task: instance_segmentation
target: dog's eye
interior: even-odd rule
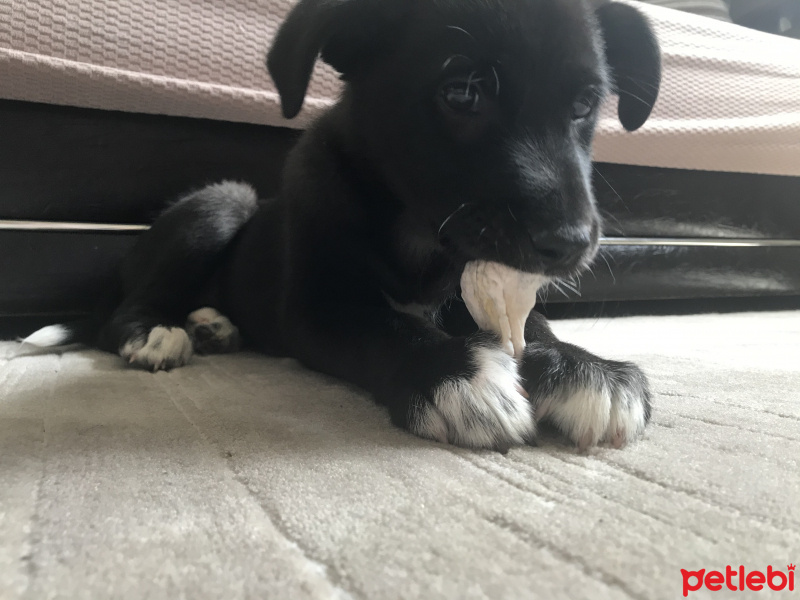
[[[473,79],[467,79],[462,81],[452,81],[441,87],[441,97],[445,105],[451,110],[458,113],[477,113],[481,97],[479,85],[477,81]]]
[[[595,108],[596,101],[595,96],[589,93],[585,93],[573,102],[572,109],[572,116],[573,120],[581,120],[590,116]]]

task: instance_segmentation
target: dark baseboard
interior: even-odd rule
[[[594,184],[598,203],[604,216],[606,235],[627,237],[787,239],[800,240],[800,177],[795,177],[683,170],[597,163]]]
[[[608,301],[636,301],[779,296],[800,295],[800,246],[755,246],[751,247],[707,246],[676,246],[665,244],[641,246],[607,246],[602,248],[590,272],[582,275],[576,287],[578,291],[565,294],[551,292],[548,296],[551,302],[560,300],[589,302]]]
[[[8,250],[0,253],[0,316],[80,313],[91,309],[114,280],[121,257],[131,249],[136,239],[135,235],[125,234],[0,231],[0,247]]]
[[[556,303],[542,303],[536,308],[550,319],[579,319],[614,318],[634,316],[669,316],[703,314],[722,314],[746,312],[763,312],[800,310],[800,295],[781,297],[702,298],[641,301],[560,302]]]
[[[585,273],[575,285],[576,291],[553,289],[545,296],[549,304],[678,300],[682,299],[785,296],[800,295],[800,246],[772,247],[728,247],[651,245],[643,246],[604,246],[590,273]],[[13,250],[0,254],[0,316],[82,313],[91,309],[109,286],[120,260],[135,242],[136,233],[0,231],[0,247]]]

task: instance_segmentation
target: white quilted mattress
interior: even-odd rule
[[[262,61],[277,27],[293,2],[289,0],[228,0],[224,1],[152,0],[5,0],[0,3],[0,98],[115,110],[197,117],[302,128],[336,96],[339,85],[335,72],[318,65],[304,111],[292,123],[282,120],[277,97]],[[800,176],[800,42],[667,9],[639,4],[656,25],[664,48],[665,74],[662,95],[649,123],[634,135],[623,132],[607,106],[596,145],[596,158],[601,161],[651,166]]]

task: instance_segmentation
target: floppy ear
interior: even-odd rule
[[[301,0],[294,7],[280,28],[267,57],[267,67],[280,95],[283,115],[290,119],[297,115],[301,109],[316,60],[318,56],[346,77],[374,58],[398,29],[398,20],[409,0]]]
[[[619,95],[618,116],[627,131],[633,131],[641,127],[647,120],[657,99],[661,80],[661,53],[657,39],[648,21],[637,9],[625,4],[600,1],[596,13],[605,42],[607,62],[610,68],[614,85]]]

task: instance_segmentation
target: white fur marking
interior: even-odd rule
[[[413,429],[420,436],[465,447],[499,449],[523,444],[532,439],[535,429],[533,412],[529,401],[520,394],[516,361],[498,348],[478,347],[472,350],[472,357],[478,372],[470,378],[460,378],[441,384],[434,392],[433,405],[422,408]]]
[[[561,393],[561,397],[549,398],[537,408],[537,417],[541,418],[546,415],[559,429],[563,431],[582,448],[595,445],[601,440],[608,429],[611,407],[611,396],[605,385],[601,385],[570,388]]]
[[[187,317],[187,321],[194,324],[200,324],[209,323],[223,316],[216,309],[208,307],[204,307],[193,312]]]
[[[158,325],[149,332],[146,343],[141,339],[127,342],[120,350],[120,355],[130,363],[139,365],[154,371],[182,366],[189,361],[193,353],[192,344],[187,333],[184,329],[176,327],[169,328]]]
[[[616,394],[612,395],[609,426],[607,432],[601,441],[606,441],[618,448],[633,441],[641,435],[646,426],[645,408],[641,397],[630,388],[621,384]]]
[[[62,345],[65,341],[69,339],[70,332],[69,328],[63,325],[49,325],[38,330],[21,341],[22,344],[28,344],[39,347],[52,347]]]
[[[546,418],[552,422],[582,449],[607,441],[618,448],[638,438],[646,427],[644,392],[631,383],[624,381],[610,383],[598,377],[583,386],[571,386],[556,392],[552,395],[539,401],[536,411],[537,420]]]
[[[196,348],[199,352],[208,351],[208,340],[196,340],[198,327],[205,325],[212,325],[213,338],[212,343],[214,344],[212,352],[238,350],[240,340],[238,328],[226,317],[213,308],[205,307],[192,312],[188,317],[185,328],[190,338],[199,344]]]

